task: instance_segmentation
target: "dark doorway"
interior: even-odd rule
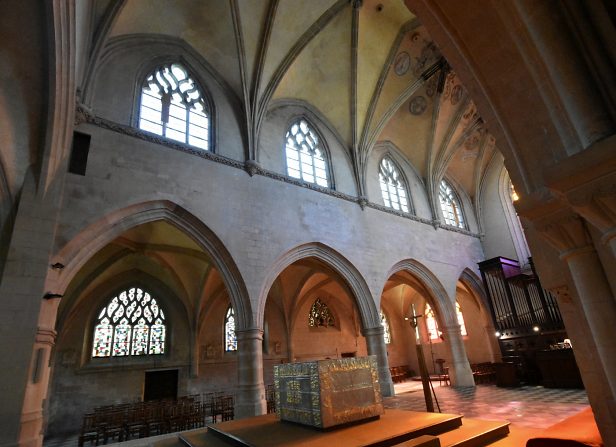
[[[145,372],[144,401],[163,399],[177,399],[178,377],[178,369],[173,370],[153,371]]]

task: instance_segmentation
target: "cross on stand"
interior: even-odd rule
[[[440,406],[432,384],[426,364],[420,334],[419,336],[418,319],[424,315],[416,315],[414,304],[413,303],[412,308],[413,313],[411,317],[405,317],[405,320],[409,321],[411,326],[415,331],[416,349],[420,373],[424,395],[426,406],[426,410],[429,412],[434,412],[434,406],[432,396],[433,395],[439,412],[441,412]]]

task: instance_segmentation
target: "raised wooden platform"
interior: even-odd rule
[[[437,435],[460,427],[462,416],[449,414],[415,412],[389,409],[379,419],[327,431],[322,431],[296,424],[279,421],[274,414],[208,425],[208,433],[234,446],[245,447],[318,447],[324,446],[365,447],[389,447],[423,435]]]

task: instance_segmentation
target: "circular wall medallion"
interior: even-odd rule
[[[456,85],[453,89],[451,93],[451,105],[455,105],[461,100],[463,91],[462,90],[462,86],[460,85]]]
[[[422,96],[416,96],[410,101],[409,106],[409,112],[414,115],[420,115],[426,110],[427,106],[427,100]]]
[[[404,75],[409,70],[410,66],[410,55],[406,52],[400,52],[396,57],[394,63],[394,70],[397,75],[400,76]]]

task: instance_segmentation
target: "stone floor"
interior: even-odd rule
[[[585,390],[575,389],[552,389],[539,386],[526,386],[514,388],[501,388],[494,385],[479,385],[473,388],[453,388],[449,386],[441,386],[436,382],[433,387],[442,412],[461,414],[470,418],[477,418],[489,420],[506,420],[518,426],[536,428],[545,428],[586,408],[589,404]],[[425,402],[421,382],[409,381],[395,385],[396,397],[384,398],[384,404],[386,408],[396,408],[417,411],[426,411]]]
[[[539,386],[527,386],[515,388],[500,388],[493,385],[479,385],[474,388],[459,389],[448,386],[439,386],[439,382],[433,382],[435,392],[442,412],[447,413],[461,414],[467,417],[489,420],[507,420],[515,426],[529,428],[545,428],[588,407],[588,399],[584,390],[550,389]],[[385,408],[396,408],[417,411],[425,411],[425,403],[421,382],[410,381],[395,384],[396,397],[384,398]],[[77,436],[61,439],[45,440],[44,447],[77,447]]]

